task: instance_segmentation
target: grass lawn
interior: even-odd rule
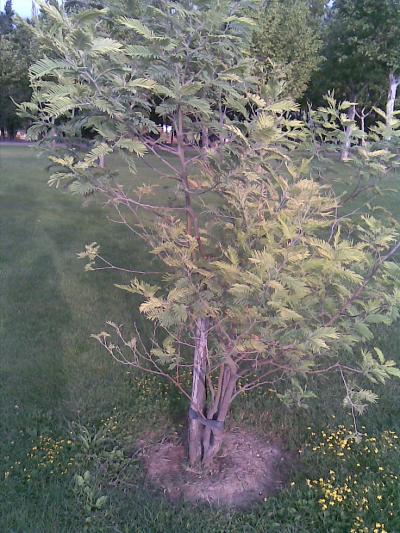
[[[107,220],[107,210],[95,202],[83,207],[81,199],[47,187],[47,161],[29,147],[0,146],[0,533],[117,532],[170,533],[190,532],[293,533],[365,531],[400,532],[400,496],[398,435],[400,431],[400,384],[393,382],[379,389],[380,400],[361,421],[370,437],[358,444],[346,440],[344,426],[350,428],[350,418],[341,412],[339,391],[331,380],[324,384],[324,398],[303,413],[285,410],[265,391],[243,398],[235,407],[230,425],[255,428],[260,434],[276,438],[296,457],[286,490],[259,506],[244,512],[216,510],[205,507],[174,506],[146,487],[143,471],[135,453],[135,443],[143,435],[154,439],[176,430],[178,434],[185,420],[185,405],[168,386],[153,379],[133,376],[128,370],[112,362],[89,335],[101,331],[107,318],[129,326],[135,319],[142,330],[148,327],[137,314],[134,301],[128,294],[113,287],[113,281],[121,283],[121,276],[108,272],[86,273],[76,256],[88,242],[100,242],[105,255],[119,265],[141,270],[152,267],[140,241]],[[374,345],[380,346],[389,357],[399,359],[400,331],[397,326],[379,330]],[[387,196],[386,205],[400,217],[400,193]],[[143,182],[148,169],[140,162],[137,180]]]

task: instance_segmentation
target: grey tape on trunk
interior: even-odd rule
[[[199,414],[190,407],[189,410],[189,414],[188,412],[189,419],[198,421],[203,425],[213,430],[222,431],[223,431],[224,427],[224,422],[216,420],[209,420],[203,417],[199,416]]]

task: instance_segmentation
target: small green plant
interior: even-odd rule
[[[104,509],[108,499],[106,495],[101,495],[95,478],[88,470],[82,475],[76,475],[75,480],[74,491],[79,501],[86,516],[85,519],[85,530],[89,530],[95,526],[97,515],[98,512]]]

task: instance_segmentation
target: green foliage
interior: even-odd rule
[[[0,12],[0,35],[4,36],[5,35],[11,33],[13,29],[13,22],[14,14],[12,6],[12,0],[7,0],[4,4],[4,11]]]
[[[320,20],[317,16],[319,7],[310,5],[308,0],[292,0],[285,2],[274,0],[266,3],[257,21],[257,28],[254,33],[252,51],[256,58],[259,66],[266,76],[270,75],[275,65],[279,65],[283,68],[286,84],[284,92],[294,98],[300,98],[307,88],[312,75],[321,63],[322,58],[320,51],[322,45],[320,25]]]
[[[399,66],[399,44],[400,40],[399,27],[400,6],[398,0],[336,0],[332,5],[325,25],[323,54],[326,59],[320,70],[313,78],[308,95],[315,102],[319,102],[322,94],[333,87],[340,98],[356,99],[361,106],[382,105],[385,101],[387,93],[387,79],[390,72],[396,73]]]
[[[69,186],[74,181],[91,182],[91,167],[97,156],[103,156],[110,150],[121,153],[133,168],[136,156],[144,153],[144,135],[157,135],[157,122],[163,119],[168,123],[172,122],[171,114],[180,107],[190,119],[185,122],[188,137],[199,143],[202,125],[206,125],[210,135],[219,133],[222,119],[231,108],[247,115],[247,109],[240,103],[240,97],[253,85],[250,73],[251,62],[246,55],[246,40],[250,39],[249,19],[240,15],[243,7],[225,1],[219,6],[204,2],[204,6],[195,10],[182,4],[178,11],[171,11],[168,2],[162,2],[159,7],[146,2],[140,20],[109,11],[90,11],[91,17],[84,17],[85,10],[68,15],[54,12],[54,7],[42,6],[47,16],[46,23],[36,27],[36,38],[47,55],[32,66],[30,72],[34,94],[31,104],[20,106],[21,114],[34,123],[29,132],[32,140],[43,140],[50,137],[68,142],[64,156],[73,157],[72,164],[68,158],[64,159],[63,171],[57,174],[55,182]],[[182,70],[182,58],[187,56],[185,71]],[[206,32],[196,31],[200,27],[208,28]],[[86,162],[77,163],[82,156]],[[85,156],[90,147],[91,156]],[[169,31],[172,23],[175,31]],[[186,51],[189,42],[190,54]],[[159,118],[154,117],[154,108]]]
[[[33,58],[34,52],[34,48],[30,26],[14,16],[11,7],[11,2],[7,2],[5,6],[5,11],[0,13],[0,122],[0,126],[3,136],[6,130],[10,138],[14,137],[17,130],[21,125],[21,121],[17,114],[15,103],[18,103],[30,98],[31,92],[29,85],[28,71],[29,65]]]

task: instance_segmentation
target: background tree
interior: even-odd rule
[[[392,120],[399,80],[400,34],[400,4],[398,0],[336,0],[331,7],[327,25],[326,42],[324,49],[324,54],[327,59],[321,72],[317,77],[324,80],[322,91],[334,88],[339,97],[358,100],[364,105],[381,105],[382,100],[386,102],[387,120],[389,124]],[[384,96],[385,91],[387,95],[386,100]]]
[[[29,135],[46,145],[55,128],[65,140],[50,157],[56,169],[49,182],[85,194],[93,190],[103,193],[123,224],[146,242],[149,252],[159,260],[153,273],[159,281],[153,284],[137,277],[119,287],[142,297],[140,310],[155,327],[155,335],[149,340],[137,329],[128,333],[112,321],[96,338],[116,361],[169,379],[188,400],[189,458],[191,465],[210,462],[221,447],[225,422],[233,400],[242,393],[262,386],[275,387],[278,395],[289,405],[303,405],[312,395],[309,388],[312,378],[333,370],[344,383],[345,401],[355,415],[377,397],[363,386],[366,379],[382,381],[400,371],[379,351],[362,350],[363,343],[372,339],[371,323],[390,323],[397,317],[400,300],[399,266],[390,260],[399,248],[397,227],[382,215],[357,219],[338,216],[339,201],[331,190],[312,180],[307,159],[312,133],[303,122],[289,118],[298,108],[290,99],[272,100],[270,86],[258,78],[248,54],[254,20],[248,18],[250,5],[227,0],[172,3],[161,0],[143,3],[140,19],[113,15],[112,10],[89,10],[68,15],[53,6],[41,5],[53,27],[36,33],[50,52],[30,69],[34,98],[19,109],[34,121]],[[112,153],[125,157],[130,171],[135,172],[135,160],[149,151],[160,163],[152,167],[158,182],[127,191],[117,182],[114,170],[97,166],[100,157]],[[99,268],[119,269],[102,256],[98,245],[92,242],[80,256],[89,259],[87,270]],[[155,105],[157,117],[174,125],[176,145],[165,144],[152,117]],[[154,196],[159,183],[175,184],[174,197],[164,204]],[[218,138],[213,151],[202,151],[198,141],[205,128]],[[384,155],[364,151],[365,162]],[[89,140],[82,134],[90,126],[97,134]],[[147,275],[133,268],[123,270],[134,276]],[[317,135],[323,136],[323,122]]]
[[[290,0],[284,3],[277,0],[269,0],[260,11],[257,21],[257,27],[254,33],[252,52],[257,59],[258,63],[267,76],[271,73],[274,64],[284,67],[286,82],[286,93],[296,99],[302,96],[306,89],[313,73],[318,67],[322,59],[320,52],[322,43],[320,31],[320,25],[322,21],[321,14],[323,3],[319,2],[310,3],[306,0]]]
[[[312,14],[317,17],[322,18],[324,17],[325,13],[326,10],[330,3],[325,0],[309,0],[308,3],[310,7]]]
[[[11,33],[13,28],[13,20],[14,14],[12,6],[12,0],[6,0],[4,7],[4,11],[0,12],[0,37]]]
[[[17,114],[17,111],[14,102],[21,102],[30,97],[31,91],[29,83],[29,66],[33,59],[33,51],[32,34],[30,33],[28,25],[15,16],[12,7],[12,1],[8,0],[5,5],[4,12],[0,13],[0,121],[1,139],[4,140],[6,130],[10,138],[14,137],[17,129],[21,126],[21,121]]]
[[[365,3],[352,0],[338,0],[329,6],[324,23],[324,46],[322,50],[325,59],[319,70],[315,73],[308,89],[306,97],[315,103],[320,103],[323,94],[333,88],[336,97],[355,103],[347,109],[348,123],[346,128],[342,154],[342,159],[348,159],[353,135],[357,129],[356,122],[358,117],[361,128],[361,142],[365,145],[365,136],[366,120],[373,112],[373,107],[384,105],[386,94],[387,67],[375,56],[366,52],[370,44],[383,29],[377,27],[376,10],[378,3],[371,2],[376,7],[371,10],[371,6]],[[353,139],[358,143],[360,139]]]

